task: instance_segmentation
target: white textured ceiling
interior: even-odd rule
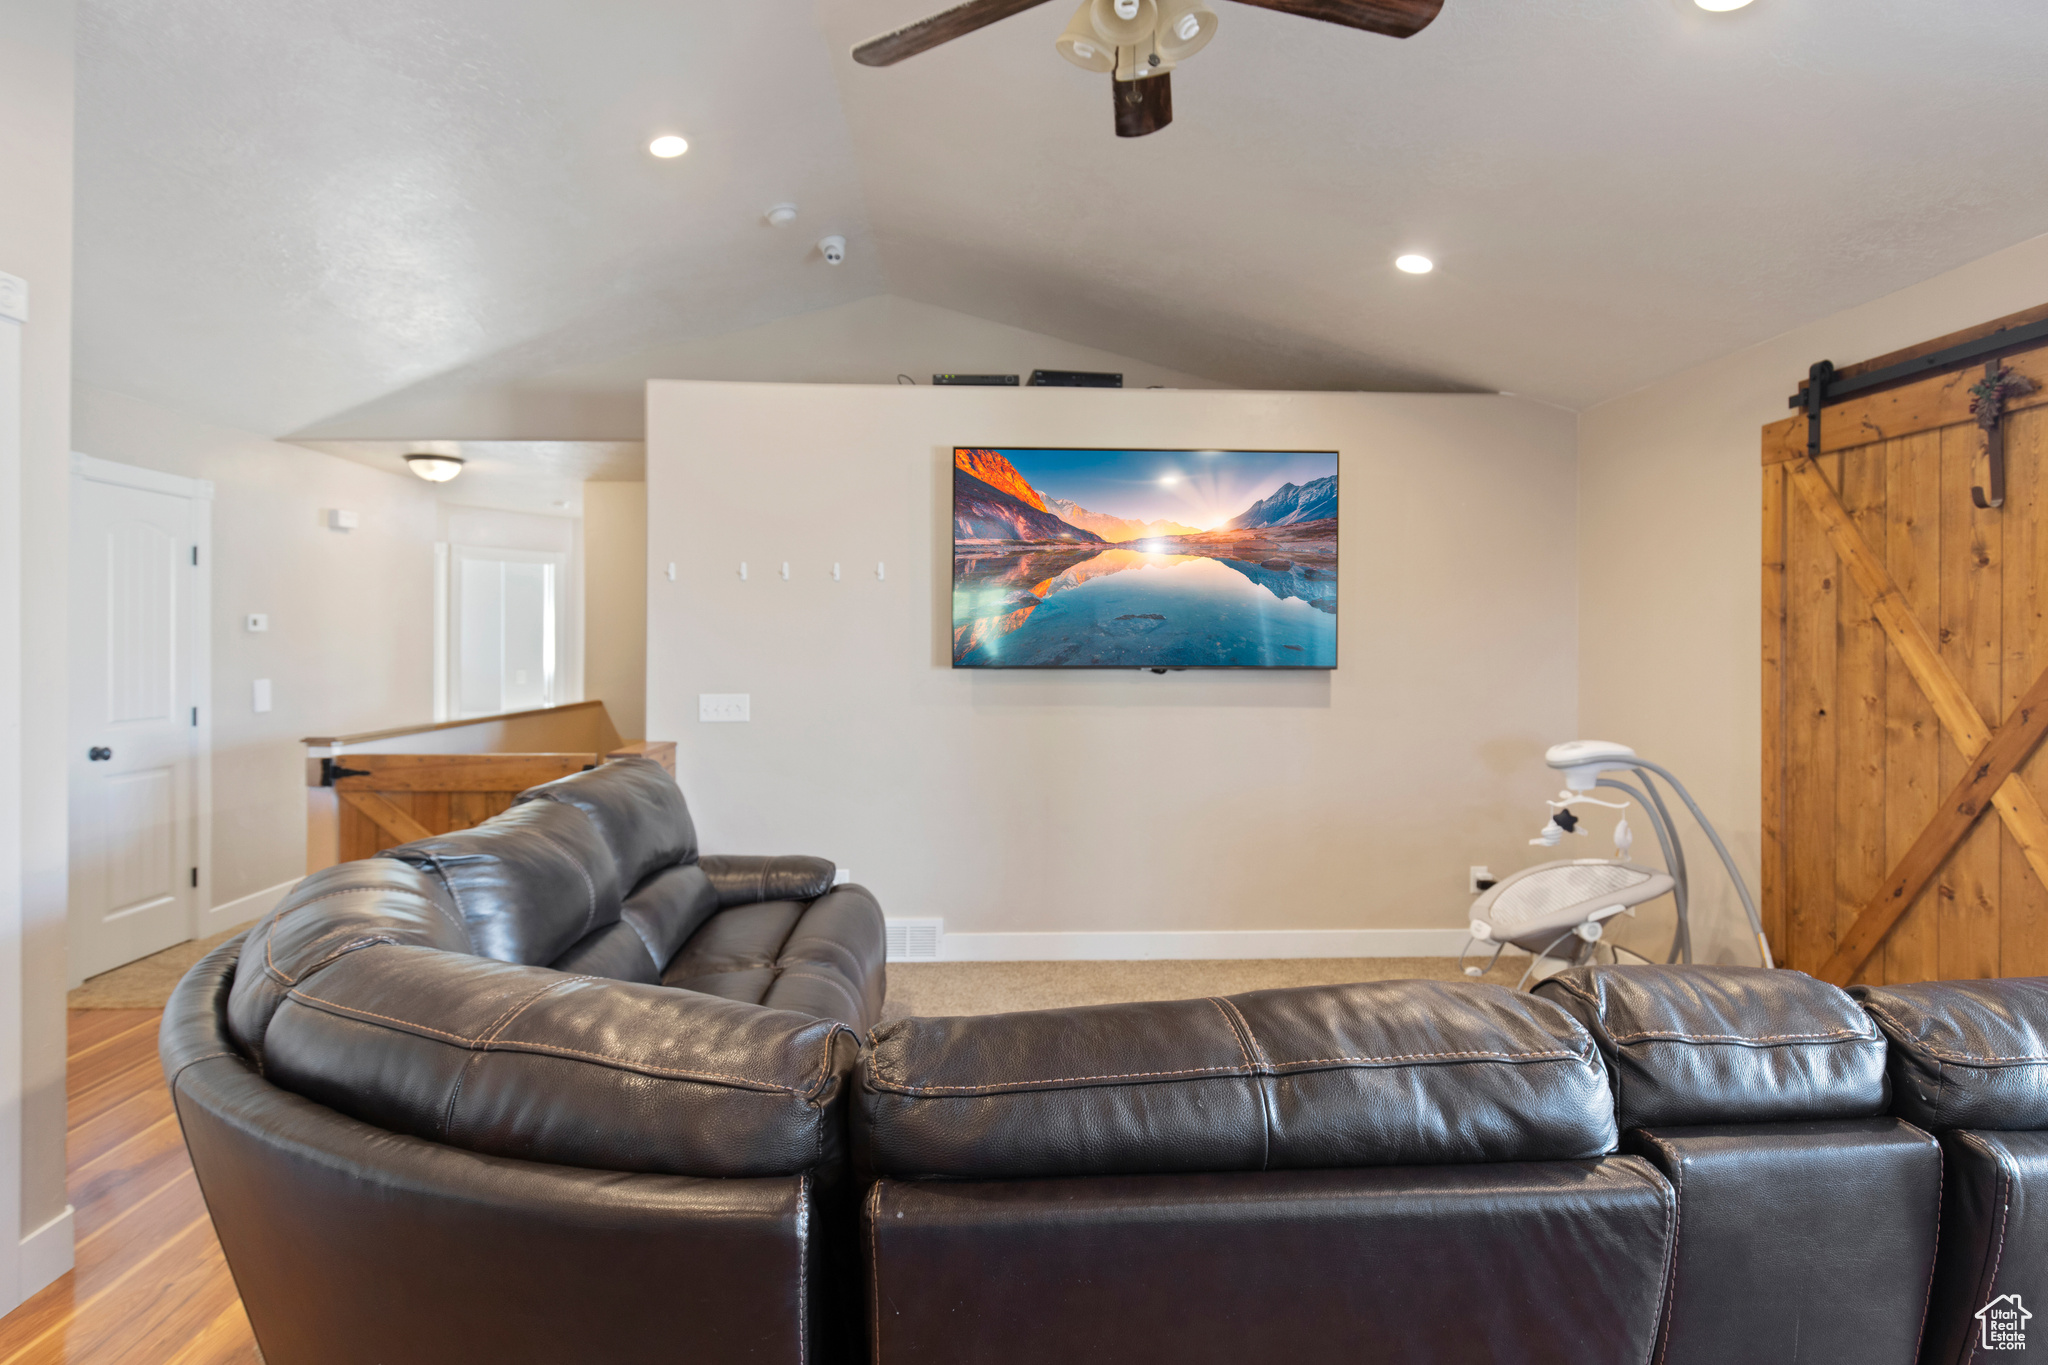
[[[1435,26],[1403,43],[1219,0],[1220,36],[1175,75],[1176,124],[1146,140],[1113,138],[1106,79],[1069,68],[1052,51],[1062,0],[886,70],[854,66],[849,45],[943,6],[943,0],[235,0],[84,0],[79,79],[78,371],[82,380],[267,433],[299,431],[423,384],[502,386],[888,292],[1225,382],[1268,387],[1480,387],[1582,406],[2048,231],[2048,9],[2034,0],[1768,0],[1716,17],[1679,0],[1449,0]],[[672,127],[693,140],[681,161],[652,161],[644,142]],[[853,242],[849,263],[828,268],[810,248],[829,229]],[[1398,276],[1388,260],[1408,248],[1438,257],[1434,276]],[[786,198],[804,207],[797,227],[768,229],[760,211]]]

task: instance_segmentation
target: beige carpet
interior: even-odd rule
[[[68,1004],[71,1009],[109,1009],[164,1008],[177,981],[213,947],[255,924],[253,920],[202,940],[191,941],[91,978],[69,993]]]
[[[891,963],[884,1018],[978,1014],[1134,1001],[1181,999],[1270,988],[1409,978],[1464,980],[1453,957],[1271,960]],[[186,943],[91,979],[69,994],[73,1009],[163,1008],[176,982],[211,948],[249,925],[241,925],[207,939]],[[1526,957],[1506,957],[1483,980],[1512,986],[1527,963]]]
[[[1448,981],[1466,981],[1453,957],[1263,960],[992,962],[889,964],[884,1020],[915,1016],[966,1015],[1136,1001],[1182,999],[1271,988],[1415,978]],[[1527,965],[1527,957],[1506,957],[1481,980],[1512,986]]]

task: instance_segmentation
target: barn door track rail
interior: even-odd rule
[[[1788,399],[1788,407],[1806,414],[1808,425],[1808,453],[1817,459],[1822,450],[1821,416],[1823,408],[1858,395],[1963,366],[1996,359],[2012,351],[2048,342],[2048,317],[1993,331],[1937,350],[1874,369],[1858,370],[1854,374],[1840,373],[1831,361],[1821,360],[1810,366],[1807,382]]]

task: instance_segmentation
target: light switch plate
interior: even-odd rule
[[[253,710],[257,713],[269,713],[272,709],[272,682],[268,679],[255,679],[252,683],[252,694]]]
[[[0,273],[0,316],[24,324],[28,318],[27,282],[23,279],[9,274]]]
[[[263,633],[269,630],[269,619],[266,613],[249,613],[245,619],[246,631],[253,633]]]
[[[700,722],[750,722],[750,694],[700,694]]]

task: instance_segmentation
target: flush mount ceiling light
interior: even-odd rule
[[[657,158],[670,159],[679,157],[687,152],[689,145],[686,139],[677,135],[670,134],[656,137],[649,145],[648,151]]]
[[[1699,9],[1714,12],[1727,12],[1743,8],[1750,4],[1753,0],[1693,0]]]
[[[418,476],[433,483],[443,483],[453,480],[462,472],[466,461],[458,457],[429,453],[415,453],[405,456],[406,465]]]
[[[1217,15],[1203,0],[1084,0],[1054,44],[1064,58],[1090,72],[1112,74],[1116,134],[1121,137],[1142,137],[1169,125],[1173,116],[1170,76],[1175,65],[1199,52],[1216,35]],[[855,47],[852,57],[865,66],[886,66],[968,34],[1048,0],[964,0],[941,13]],[[1405,39],[1434,20],[1445,0],[1241,0],[1259,7]]]
[[[1395,264],[1398,269],[1406,273],[1418,275],[1430,273],[1434,268],[1434,263],[1429,257],[1411,253],[1396,257]]]

